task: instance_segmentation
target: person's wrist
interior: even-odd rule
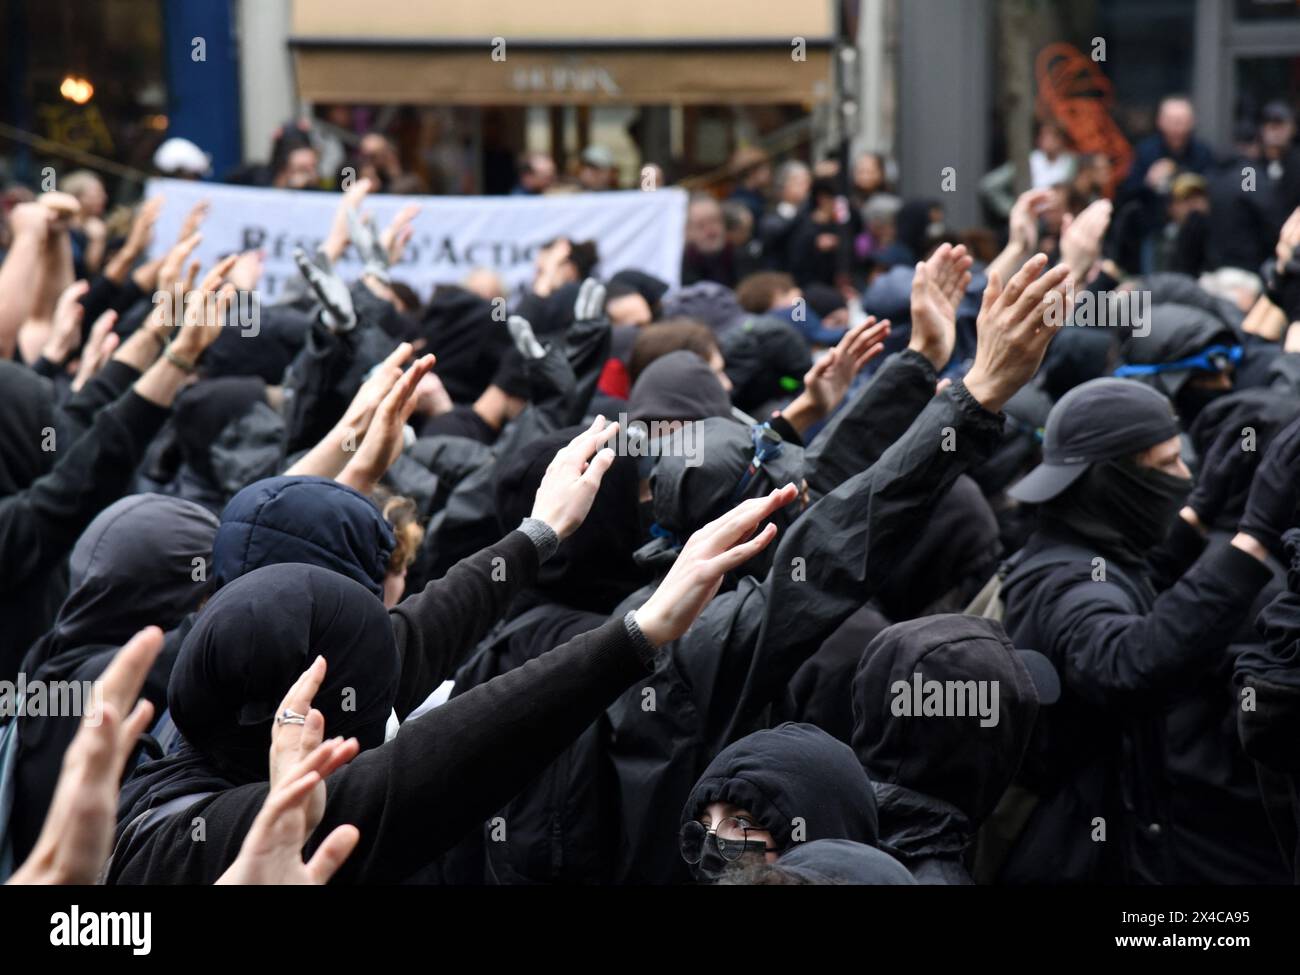
[[[801,434],[814,424],[824,417],[824,413],[811,397],[806,390],[796,397],[788,406],[781,410],[781,414],[790,425]]]
[[[943,349],[932,342],[917,340],[914,333],[913,339],[909,342],[908,349],[924,357],[936,372],[942,369],[947,363],[947,359],[944,355]]]
[[[1240,531],[1232,538],[1231,545],[1262,562],[1267,562],[1269,555],[1268,546],[1254,534],[1246,531]]]
[[[666,621],[653,607],[651,603],[647,603],[634,612],[633,619],[641,633],[650,644],[657,648],[670,641],[672,637]]]
[[[1202,534],[1206,534],[1205,522],[1212,520],[1210,516],[1203,518],[1194,505],[1190,504],[1180,510],[1180,517],[1190,526]]]
[[[991,413],[999,413],[1009,397],[1003,385],[976,366],[964,377],[963,384],[968,392],[982,408]]]

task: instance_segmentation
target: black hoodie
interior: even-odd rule
[[[710,804],[722,801],[752,813],[755,825],[771,833],[773,846],[782,853],[803,842],[826,839],[844,839],[876,845],[879,832],[876,800],[869,780],[849,747],[813,725],[789,722],[745,736],[724,749],[710,762],[690,793],[681,814],[681,825],[700,818]]]
[[[949,884],[972,883],[962,860],[980,824],[990,815],[1019,768],[1027,748],[1039,708],[1039,698],[1031,677],[998,622],[969,615],[938,615],[898,624],[881,632],[864,651],[851,689],[855,720],[852,745],[875,786],[880,809],[881,847],[902,861],[922,883]],[[899,702],[912,695],[916,673],[925,682],[982,682],[995,724],[977,714],[956,715],[900,714]]]

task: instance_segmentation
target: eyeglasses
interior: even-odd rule
[[[1230,366],[1239,363],[1244,356],[1243,346],[1214,345],[1205,349],[1197,355],[1166,363],[1120,365],[1113,374],[1119,378],[1188,370],[1197,370],[1216,373],[1225,372]]]
[[[689,864],[699,863],[703,857],[705,844],[709,835],[713,835],[718,852],[728,862],[738,861],[746,852],[765,853],[776,848],[766,846],[766,841],[750,840],[747,835],[751,832],[759,833],[764,831],[738,818],[730,817],[723,820],[714,828],[708,828],[696,820],[683,824],[679,833],[679,844],[682,857]]]

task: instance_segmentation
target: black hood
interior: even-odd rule
[[[639,473],[635,457],[618,456],[605,474],[588,515],[576,531],[561,543],[556,553],[540,568],[534,588],[544,598],[577,609],[610,613],[622,600],[649,581],[649,574],[636,564],[633,555],[641,541],[638,495]],[[585,428],[576,427],[556,432],[523,445],[520,450],[498,461],[495,484],[496,509],[503,533],[513,530],[531,511],[536,493],[548,466],[558,451]]]
[[[750,427],[731,419],[713,418],[695,423],[690,430],[678,431],[667,438],[663,456],[659,457],[650,475],[655,523],[682,544],[693,531],[721,515],[731,506],[735,491],[755,454]],[[790,483],[800,485],[803,479],[804,455],[801,448],[789,443],[782,445],[780,456],[768,460],[750,481],[739,500],[761,496]],[[799,513],[797,502],[779,509],[771,519],[783,532]],[[769,557],[775,546],[770,545],[760,558]]]
[[[8,360],[0,360],[0,386],[4,391],[4,405],[0,412],[0,498],[20,492],[52,468],[57,455],[55,451],[41,449],[47,431],[55,427],[55,396],[53,384],[26,367]]]
[[[134,494],[115,502],[95,517],[77,541],[70,558],[70,591],[59,612],[52,629],[35,645],[24,662],[24,670],[30,674],[50,659],[93,648],[124,645],[135,632],[150,624],[169,630],[196,607],[212,588],[211,553],[218,521],[206,508],[182,499],[156,494]],[[61,667],[75,666],[75,661],[64,660]]]
[[[453,400],[458,403],[472,403],[489,385],[505,351],[512,347],[504,319],[493,320],[493,304],[460,287],[446,286],[438,289],[421,314],[421,333],[427,342],[425,351],[437,356],[436,372]]]
[[[359,584],[336,573],[313,566],[286,564],[261,568],[225,586],[205,606],[181,648],[169,685],[168,699],[172,717],[185,740],[235,781],[264,781],[272,723],[284,694],[318,654],[326,658],[329,672],[312,705],[324,713],[326,736],[357,736],[363,749],[383,744],[386,724],[396,695],[399,659],[390,621],[381,601]]]
[[[1188,431],[1198,456],[1204,459],[1213,442],[1230,429],[1234,436],[1241,437],[1243,429],[1250,428],[1255,432],[1255,449],[1262,454],[1277,433],[1300,414],[1300,402],[1295,397],[1261,388],[1248,388],[1227,393],[1206,406]],[[1244,471],[1232,489],[1215,526],[1227,530],[1233,530],[1243,513],[1254,471]]]
[[[871,783],[850,748],[811,724],[784,723],[775,728],[755,732],[726,747],[709,765],[693,789],[682,812],[682,824],[695,820],[714,802],[727,802],[754,814],[756,826],[769,830],[778,849],[784,850],[794,843],[825,839],[845,839],[874,845],[879,841],[876,802]]]
[[[631,419],[650,421],[699,420],[709,417],[729,416],[731,401],[721,383],[706,362],[694,352],[678,350],[655,359],[641,372],[631,390],[628,403],[628,412]]]
[[[721,350],[726,366],[726,372],[733,385],[732,399],[738,408],[757,416],[764,405],[793,398],[803,388],[802,379],[813,363],[808,343],[790,324],[774,318],[760,317],[748,319],[721,339]]]
[[[1193,356],[1207,348],[1217,345],[1235,346],[1240,344],[1236,333],[1217,316],[1198,307],[1168,302],[1153,305],[1150,316],[1148,334],[1131,336],[1121,347],[1121,357],[1125,364],[1140,366],[1172,363]],[[1146,375],[1138,375],[1131,377],[1154,387],[1173,400],[1195,372],[1189,368]]]
[[[395,545],[394,533],[373,501],[353,489],[334,480],[311,476],[280,476],[259,480],[237,493],[222,512],[220,526],[213,545],[213,575],[219,587],[258,568],[281,563],[301,563],[326,568],[355,580],[376,596],[381,596],[389,559]]]
[[[841,839],[824,839],[798,845],[778,860],[780,868],[796,875],[812,884],[823,885],[916,885],[917,881],[903,864],[883,851],[865,844]]]
[[[329,664],[326,677],[311,705],[324,714],[326,736],[357,737],[363,750],[381,745],[398,686],[400,660],[388,615],[381,601],[350,579],[316,566],[285,564],[259,569],[222,588],[204,608],[181,644],[168,689],[168,706],[184,742],[177,753],[139,767],[120,792],[118,833],[140,813],[176,798],[267,780],[272,724],[283,696],[318,654]]]
[[[998,622],[967,615],[938,615],[896,624],[881,632],[864,651],[852,685],[854,715],[853,748],[874,782],[899,786],[953,805],[978,826],[991,812],[1021,765],[1040,706],[1033,680]],[[902,715],[901,701],[911,702],[915,673],[925,681],[997,682],[997,724],[983,727],[981,716]]]

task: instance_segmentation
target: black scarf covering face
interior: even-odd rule
[[[127,823],[142,811],[182,795],[212,791],[265,780],[273,721],[284,694],[318,654],[325,657],[329,669],[312,705],[324,714],[326,736],[358,737],[362,750],[380,746],[398,687],[399,659],[391,624],[381,601],[354,580],[315,566],[287,563],[260,568],[226,585],[205,606],[179,652],[168,691],[170,715],[187,743],[179,753],[141,767],[122,792],[118,823]]]
[[[1173,476],[1124,458],[1095,463],[1068,491],[1043,506],[1044,519],[1065,525],[1093,543],[1099,550],[1131,563],[1143,562],[1151,550],[1167,538],[1194,485],[1191,479]]]

